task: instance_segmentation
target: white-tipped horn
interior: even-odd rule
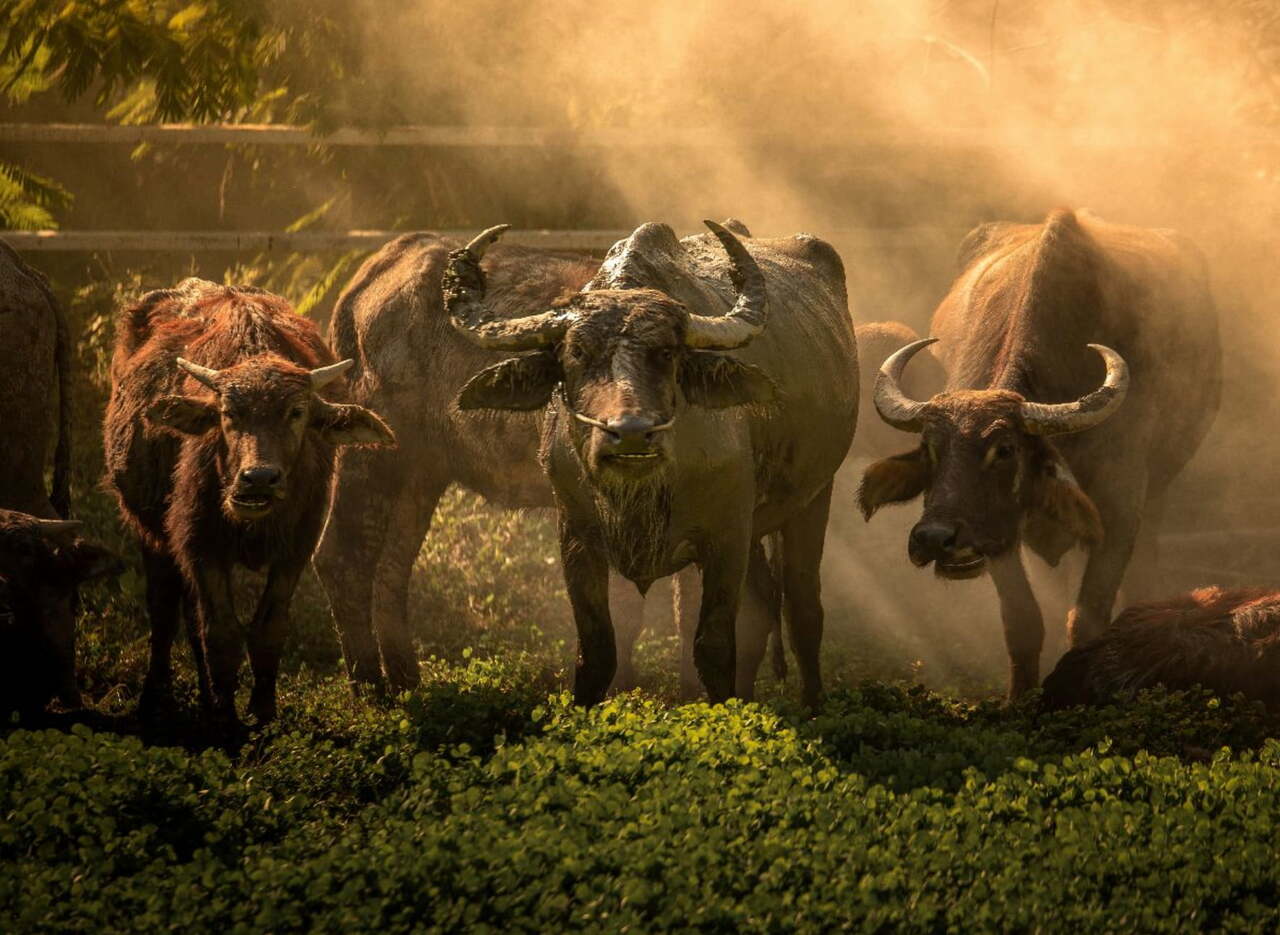
[[[175,360],[178,367],[185,371],[201,383],[211,389],[217,390],[215,381],[220,371],[196,364],[179,357]]]
[[[348,370],[354,363],[353,359],[349,358],[334,364],[311,370],[310,375],[311,386],[313,390],[318,390],[332,382]]]

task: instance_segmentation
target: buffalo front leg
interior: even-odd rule
[[[1071,648],[1078,647],[1100,636],[1110,623],[1115,600],[1133,552],[1141,521],[1142,492],[1136,490],[1131,498],[1116,498],[1120,501],[1115,507],[1099,502],[1098,507],[1103,521],[1104,539],[1088,556],[1076,602],[1068,617],[1068,634]]]
[[[636,675],[634,667],[634,649],[645,623],[646,596],[642,596],[634,584],[615,572],[609,574],[609,600],[611,616],[615,624],[615,638],[617,654],[616,671],[610,691],[626,691],[636,687]]]
[[[709,557],[703,564],[701,601],[693,651],[696,670],[711,703],[721,703],[733,696],[736,689],[737,650],[736,625],[750,549],[750,539],[744,539],[738,543],[721,543],[711,548]]]
[[[142,549],[146,584],[146,598],[150,628],[150,656],[139,705],[139,713],[144,721],[154,720],[171,700],[172,688],[172,648],[184,602],[184,584],[179,568],[169,555],[144,545]]]
[[[1010,661],[1009,698],[1014,699],[1039,686],[1039,667],[1044,637],[1044,629],[1041,611],[1026,575],[1019,548],[1015,546],[1009,553],[989,561],[990,573],[999,598],[1002,623]]]
[[[386,539],[373,588],[373,623],[388,681],[393,691],[400,692],[415,688],[421,680],[418,657],[409,623],[408,594],[413,570],[428,532],[440,498],[447,486],[445,482],[408,477],[393,500],[392,526],[386,530]]]
[[[760,666],[768,650],[770,637],[780,629],[780,594],[762,542],[755,542],[751,549],[746,580],[736,625],[736,694],[743,699],[752,700]]]
[[[249,631],[249,653],[254,682],[248,710],[261,725],[272,721],[276,715],[276,689],[280,660],[288,630],[290,604],[303,568],[302,562],[272,566],[268,574],[266,586],[260,598]]]
[[[820,653],[824,627],[824,609],[822,604],[820,571],[832,492],[830,483],[802,510],[783,525],[780,540],[780,557],[782,597],[800,677],[802,704],[814,710],[821,704],[823,693],[820,660]]]
[[[235,707],[235,697],[238,684],[238,670],[243,653],[244,641],[235,612],[230,569],[217,564],[197,564],[194,574],[194,588],[210,688],[210,716],[219,725],[230,729],[238,725]]]
[[[576,704],[590,706],[602,701],[614,677],[617,661],[615,640],[609,605],[609,567],[602,544],[579,535],[564,518],[560,520],[560,541],[563,571],[578,635],[578,653],[575,671],[574,698]]]
[[[680,697],[682,701],[693,701],[701,696],[702,687],[694,661],[694,646],[702,594],[701,572],[695,565],[688,565],[673,577],[672,610],[679,639],[679,656]]]

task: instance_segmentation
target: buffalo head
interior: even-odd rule
[[[860,506],[867,520],[885,503],[906,501],[924,493],[924,515],[910,532],[909,557],[920,568],[933,563],[940,577],[965,578],[982,574],[987,560],[998,557],[1018,545],[1024,521],[1032,517],[1055,522],[1077,540],[1092,546],[1104,535],[1097,510],[1047,436],[1084,430],[1106,421],[1122,403],[1128,387],[1128,368],[1118,353],[1100,345],[1090,345],[1107,363],[1103,385],[1074,403],[1044,404],[1029,402],[1016,392],[992,389],[944,392],[925,402],[908,398],[900,388],[900,376],[910,358],[936,338],[911,343],[888,358],[880,370],[875,389],[875,404],[882,419],[896,428],[921,433],[921,444],[915,450],[873,463],[865,472],[859,492]]]
[[[75,589],[84,582],[121,571],[121,562],[112,552],[78,538],[80,522],[43,519],[0,509],[0,671],[0,708],[38,711],[55,695],[65,707],[76,707],[81,703],[75,677]]]
[[[494,227],[451,255],[444,282],[446,305],[456,330],[476,344],[490,349],[534,351],[483,370],[463,387],[456,402],[460,409],[534,410],[546,406],[557,386],[574,421],[570,437],[593,475],[646,476],[660,470],[673,458],[669,431],[676,423],[681,402],[717,409],[772,400],[775,386],[763,371],[718,352],[743,347],[764,329],[768,313],[764,276],[744,245],[720,225],[706,221],[729,255],[738,300],[725,317],[697,315],[671,296],[653,289],[600,289],[583,292],[544,313],[517,319],[494,319],[484,305],[485,280],[478,261],[506,227]]]
[[[298,460],[308,432],[331,445],[386,445],[394,443],[394,435],[376,414],[360,406],[330,403],[316,393],[343,373],[352,363],[351,359],[309,371],[273,354],[262,354],[218,371],[178,358],[176,365],[200,384],[213,391],[214,396],[164,396],[154,402],[147,411],[148,420],[175,433],[198,436],[217,430],[221,434],[222,454],[219,460],[225,513],[235,520],[263,519],[288,495],[290,472]]]

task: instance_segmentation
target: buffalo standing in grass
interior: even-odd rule
[[[121,570],[119,560],[111,553],[78,537],[79,522],[46,519],[0,508],[0,718],[17,709],[25,720],[41,712],[55,696],[63,707],[79,707],[80,697],[75,674],[75,590],[80,583]]]
[[[821,693],[819,653],[823,619],[818,576],[833,478],[853,439],[858,399],[857,360],[841,261],[831,246],[811,236],[742,242],[720,225],[707,222],[715,235],[677,240],[668,226],[648,223],[616,245],[585,290],[539,314],[513,320],[497,316],[488,306],[480,258],[504,228],[494,228],[451,256],[444,284],[447,308],[458,331],[483,348],[532,352],[487,368],[468,382],[457,399],[460,409],[545,410],[541,457],[557,499],[563,569],[580,639],[574,698],[585,705],[601,700],[615,673],[615,639],[606,587],[611,566],[641,588],[694,562],[701,569],[702,591],[693,656],[700,677],[712,701],[724,700],[735,691],[735,623],[752,547],[764,536],[780,529],[780,582],[807,703],[816,705]]]
[[[350,676],[358,683],[378,683],[384,675],[396,691],[418,683],[418,660],[407,621],[408,582],[441,495],[455,483],[478,493],[492,504],[510,508],[552,508],[555,504],[549,483],[536,460],[542,412],[508,411],[482,421],[457,417],[452,400],[469,375],[509,355],[478,347],[455,332],[445,312],[440,286],[449,252],[463,244],[426,232],[402,235],[367,260],[336,302],[329,340],[337,356],[356,362],[347,376],[352,400],[376,410],[394,430],[400,443],[396,453],[351,449],[339,453],[333,508],[315,558],[316,569],[329,600]],[[483,267],[488,282],[487,307],[498,318],[521,318],[577,294],[600,267],[599,259],[498,244],[485,255]],[[632,651],[642,623],[643,609],[630,585],[610,590],[619,625],[617,687],[633,686]],[[689,663],[681,667],[688,692]]]
[[[0,241],[0,436],[7,450],[0,460],[0,506],[48,518],[68,516],[70,465],[70,344],[66,320],[43,275],[23,262],[8,245]],[[57,432],[51,494],[45,488],[46,461],[55,427]]]
[[[1014,697],[1037,685],[1044,624],[1019,554],[1022,543],[1054,565],[1078,541],[1090,549],[1078,596],[1067,623],[1072,647],[1081,645],[1102,632],[1135,548],[1141,553],[1130,581],[1140,593],[1155,589],[1155,542],[1167,488],[1203,441],[1218,408],[1222,375],[1217,320],[1202,256],[1174,232],[1118,226],[1060,209],[1042,225],[990,224],[971,232],[961,250],[961,273],[934,315],[931,339],[906,346],[884,363],[876,390],[876,409],[889,424],[922,434],[919,448],[868,467],[859,498],[867,519],[882,505],[924,495],[924,513],[909,537],[909,558],[947,578],[971,578],[989,570],[998,593],[1011,666],[1010,693]],[[933,339],[948,374],[947,391],[924,401],[907,396],[899,382],[907,361]]]
[[[285,301],[261,290],[187,280],[176,289],[149,293],[119,317],[104,438],[109,484],[117,495],[125,519],[139,537],[146,567],[148,608],[152,625],[151,658],[142,700],[143,714],[153,714],[167,694],[171,678],[170,655],[186,584],[199,625],[195,647],[205,703],[221,726],[236,724],[235,694],[244,641],[232,597],[232,571],[237,565],[266,572],[266,583],[247,633],[254,682],[249,711],[262,722],[276,714],[275,685],[292,595],[320,534],[329,497],[335,448],[342,445],[388,445],[395,436],[371,410],[337,402],[337,381],[350,362],[336,363],[311,322],[294,314]]]
[[[1206,688],[1225,698],[1238,693],[1266,703],[1274,711],[1280,703],[1280,592],[1268,589],[1223,589],[1210,586],[1170,600],[1136,605],[1125,610],[1102,636],[1065,654],[1044,683],[1043,704],[1051,709],[1084,704],[1106,704],[1159,684],[1171,689]]]

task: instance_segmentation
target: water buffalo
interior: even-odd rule
[[[333,507],[315,558],[316,569],[328,597],[350,675],[357,683],[378,683],[384,674],[395,691],[418,684],[418,663],[407,621],[407,598],[410,575],[442,493],[455,482],[481,495],[490,503],[509,508],[554,508],[551,487],[537,461],[541,411],[498,412],[482,421],[458,417],[452,406],[459,387],[476,371],[509,355],[476,346],[453,330],[444,309],[441,286],[448,253],[463,244],[428,232],[401,235],[367,260],[336,302],[329,341],[336,355],[355,360],[348,377],[352,400],[378,411],[396,433],[400,446],[395,454],[350,448],[339,454]],[[515,318],[537,312],[580,291],[601,265],[591,257],[498,244],[485,255],[483,267],[488,283],[487,306],[496,317]],[[633,686],[632,649],[642,626],[644,609],[633,588],[614,578],[610,595],[619,624],[617,688]]]
[[[1067,629],[1072,646],[1082,645],[1103,630],[1136,545],[1139,556],[1129,582],[1138,592],[1153,590],[1156,534],[1168,486],[1197,449],[1217,412],[1222,377],[1217,322],[1202,256],[1177,233],[1121,226],[1058,209],[1041,225],[988,224],[970,233],[961,249],[961,272],[934,315],[931,339],[906,346],[884,362],[876,387],[876,410],[891,425],[922,434],[917,449],[874,463],[864,474],[859,501],[867,519],[882,505],[924,495],[924,513],[909,536],[909,558],[947,578],[971,578],[989,570],[998,593],[1011,666],[1010,693],[1014,697],[1037,685],[1044,624],[1019,554],[1022,543],[1054,565],[1077,542],[1091,550]],[[899,382],[908,360],[933,340],[948,374],[947,391],[923,401],[907,396]]]
[[[339,378],[350,362],[336,363],[311,322],[293,313],[285,300],[260,290],[188,280],[175,289],[150,292],[118,317],[111,394],[103,431],[109,485],[116,494],[124,517],[139,538],[145,563],[152,654],[141,703],[144,716],[153,714],[167,694],[171,676],[170,659],[185,584],[194,601],[200,631],[194,644],[207,669],[201,692],[216,723],[229,729],[237,723],[234,700],[243,644],[232,595],[231,572],[236,565],[266,572],[266,583],[247,633],[254,681],[249,711],[262,722],[275,716],[275,684],[292,594],[319,537],[329,497],[335,447],[346,445],[392,445],[393,432],[368,408],[339,403]]]
[[[1280,702],[1280,592],[1269,589],[1223,589],[1209,586],[1172,599],[1128,607],[1100,637],[1066,653],[1044,683],[1042,703],[1049,709],[1086,704],[1104,704],[1159,684],[1175,690],[1202,686],[1224,697],[1239,693],[1275,708]]]
[[[120,571],[119,559],[106,550],[79,538],[79,522],[39,518],[25,513],[0,509],[0,718],[17,709],[25,720],[39,713],[55,696],[64,707],[79,707],[80,697],[75,676],[75,620],[73,596],[78,585],[91,579]]]
[[[66,320],[43,275],[23,262],[8,245],[0,241],[0,435],[7,449],[0,461],[0,506],[48,518],[69,516],[71,347]],[[46,462],[55,426],[57,431],[51,493],[45,490]]]
[[[847,310],[843,265],[832,247],[812,236],[742,242],[719,224],[707,222],[713,234],[679,240],[665,224],[646,224],[615,246],[584,290],[534,315],[512,320],[489,309],[480,258],[505,227],[493,228],[451,256],[444,282],[445,303],[455,327],[481,348],[530,352],[485,369],[470,380],[458,395],[459,409],[545,410],[540,454],[558,505],[562,563],[580,641],[574,698],[583,705],[601,700],[615,672],[615,641],[606,588],[611,566],[641,588],[694,562],[701,570],[702,590],[693,655],[700,679],[713,702],[735,691],[735,622],[753,543],[781,529],[778,562],[784,602],[799,663],[804,701],[816,705],[821,692],[819,653],[823,616],[818,575],[833,478],[853,439],[858,397],[855,339]],[[765,328],[771,306],[775,324]]]

